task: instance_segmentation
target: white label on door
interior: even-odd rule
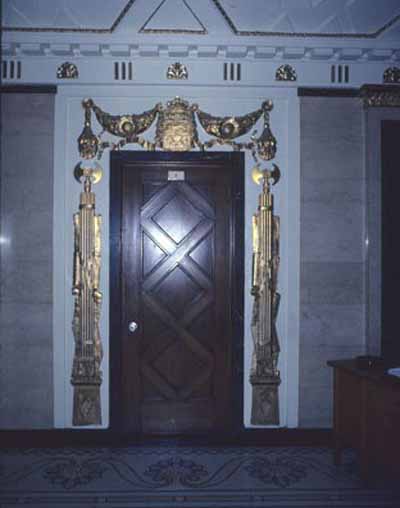
[[[183,171],[168,171],[168,181],[184,181],[185,179],[185,172]]]

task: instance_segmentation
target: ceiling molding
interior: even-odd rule
[[[201,28],[199,29],[176,29],[162,28],[158,29],[152,28],[146,28],[151,21],[156,15],[165,3],[168,0],[162,0],[161,2],[155,10],[145,22],[141,28],[140,27],[139,33],[150,34],[190,34],[203,35],[207,34],[207,30],[203,24],[198,17],[185,0],[181,0],[187,9]]]
[[[400,14],[397,15],[375,31],[370,33],[348,33],[330,32],[332,33],[324,32],[291,32],[257,31],[239,30],[233,21],[221,4],[219,0],[211,0],[224,18],[234,34],[238,36],[251,36],[274,37],[292,37],[315,38],[342,38],[365,39],[376,39],[386,31],[395,25],[400,19]]]
[[[292,62],[307,62],[311,61],[336,63],[340,61],[349,62],[387,62],[393,65],[400,61],[400,49],[388,48],[344,48],[315,47],[304,45],[295,48],[282,46],[258,46],[250,45],[238,47],[234,45],[219,44],[206,46],[189,44],[182,45],[164,44],[145,45],[141,44],[110,44],[60,43],[34,43],[30,42],[16,43],[12,42],[2,43],[1,54],[4,57],[26,57],[41,56],[46,57],[50,56],[70,58],[81,56],[86,57],[100,57],[98,56],[121,58],[155,57],[160,58],[200,58],[235,59],[255,61],[260,60],[270,60]]]
[[[118,26],[136,1],[137,0],[128,0],[127,3],[109,28],[87,28],[65,27],[61,28],[45,27],[35,27],[31,28],[27,27],[18,27],[6,26],[2,27],[2,31],[17,32],[41,32],[64,33],[83,33],[104,34],[108,34],[113,33]]]

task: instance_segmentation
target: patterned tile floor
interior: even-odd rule
[[[169,507],[196,508],[217,507],[242,508],[305,508],[348,507],[363,508],[400,507],[400,493],[388,488],[365,489],[358,476],[358,467],[353,453],[345,453],[343,466],[337,468],[332,465],[332,452],[325,448],[278,447],[274,448],[237,447],[233,448],[148,447],[140,446],[124,448],[79,448],[4,450],[0,453],[0,508],[7,508],[21,505],[38,508],[119,508],[144,507],[165,508]]]

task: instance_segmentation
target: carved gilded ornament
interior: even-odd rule
[[[252,385],[252,404],[251,423],[257,425],[279,425],[279,395],[278,388],[281,382],[278,364],[280,349],[276,325],[279,307],[280,295],[277,290],[279,263],[280,224],[279,217],[274,214],[274,202],[270,182],[277,183],[280,177],[279,167],[274,164],[272,170],[261,170],[257,165],[253,171],[253,178],[255,182],[262,185],[257,212],[253,216],[253,244],[252,293],[254,300],[251,327],[254,344],[250,377],[250,381]]]
[[[273,107],[272,101],[265,101],[258,110],[241,116],[227,116],[221,117],[212,115],[199,109],[198,104],[190,104],[181,98],[177,97],[167,102],[166,106],[158,104],[151,109],[140,114],[112,115],[104,111],[90,99],[83,101],[83,107],[85,111],[85,121],[83,130],[78,140],[80,154],[82,158],[101,158],[105,149],[118,150],[128,144],[137,144],[147,150],[188,151],[194,148],[205,150],[221,145],[227,145],[236,150],[249,150],[257,163],[258,159],[269,160],[275,158],[276,148],[276,140],[271,131],[269,114]],[[236,138],[246,135],[252,130],[262,116],[264,127],[259,137],[255,129],[249,140],[238,142]],[[96,135],[92,131],[90,119],[92,110],[103,130],[100,134]],[[156,121],[156,134],[154,140],[145,139],[141,135],[151,127]],[[197,122],[211,138],[203,142],[199,141]],[[105,132],[121,139],[116,142],[104,141],[102,138]]]
[[[389,84],[400,83],[400,68],[398,67],[389,67],[384,71],[383,78],[383,82]]]
[[[248,150],[256,162],[254,178],[263,185],[258,210],[253,219],[254,246],[252,292],[254,299],[253,314],[251,326],[254,342],[253,359],[250,380],[253,389],[252,424],[279,424],[279,404],[278,389],[280,382],[280,374],[278,369],[279,345],[276,329],[276,322],[280,298],[277,289],[277,276],[279,265],[279,218],[274,215],[270,182],[277,183],[280,177],[279,167],[274,163],[271,170],[260,170],[260,161],[271,161],[276,155],[277,143],[270,127],[270,115],[273,105],[271,101],[265,101],[259,109],[242,116],[215,116],[201,110],[197,106],[177,97],[165,105],[159,104],[141,114],[112,115],[104,111],[89,98],[82,102],[85,113],[84,128],[78,139],[78,148],[82,159],[100,159],[105,149],[118,150],[128,144],[137,144],[147,150],[187,151],[197,148],[204,151],[217,145],[228,145],[234,150]],[[91,185],[99,180],[101,172],[92,160],[92,165],[85,169],[79,164],[76,169],[76,177],[84,180],[84,191],[81,195],[80,210],[74,217],[75,228],[74,281],[75,308],[73,326],[75,341],[75,354],[72,379],[75,391],[74,400],[74,425],[98,424],[101,420],[100,399],[101,372],[100,365],[102,356],[99,329],[101,295],[99,291],[100,255],[100,228],[101,218],[94,213],[95,197],[91,190]],[[260,136],[255,129],[249,139],[240,142],[235,139],[247,135],[263,117],[263,128]],[[97,135],[92,132],[91,115],[92,110],[103,130]],[[156,121],[156,133],[153,141],[140,136],[152,126]],[[212,137],[203,142],[199,140],[197,123]],[[120,138],[116,143],[103,140],[104,133]]]
[[[176,63],[169,65],[166,76],[167,76],[167,79],[176,80],[184,80],[188,79],[189,76],[187,68],[185,65],[178,62],[174,62]]]
[[[79,212],[75,213],[73,218],[74,226],[74,248],[73,281],[74,312],[72,326],[75,343],[75,348],[72,368],[71,383],[74,387],[73,410],[73,425],[79,426],[86,425],[101,424],[101,411],[100,388],[102,381],[101,363],[103,355],[99,325],[102,297],[100,290],[101,248],[101,216],[95,213],[95,194],[91,191],[92,184],[99,182],[102,175],[101,167],[97,163],[89,167],[84,167],[79,163],[74,170],[75,178],[79,181],[83,181],[83,191],[80,195],[80,201]]]
[[[400,87],[395,84],[386,84],[384,85],[364,85],[360,91],[360,95],[366,108],[371,107],[400,107]]]
[[[277,70],[275,76],[276,81],[292,81],[292,82],[297,80],[297,74],[295,68],[288,64],[282,64]]]
[[[174,100],[167,102],[167,108],[160,108],[156,131],[155,146],[160,148],[165,151],[189,151],[199,144],[196,125],[193,112],[197,110],[197,105],[190,106],[188,102],[176,97]]]
[[[60,79],[76,79],[80,76],[79,75],[78,69],[75,63],[65,62],[58,67],[57,72],[57,78]]]

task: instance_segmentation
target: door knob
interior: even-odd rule
[[[128,328],[131,333],[133,333],[137,330],[138,326],[136,322],[133,321],[129,323]]]

